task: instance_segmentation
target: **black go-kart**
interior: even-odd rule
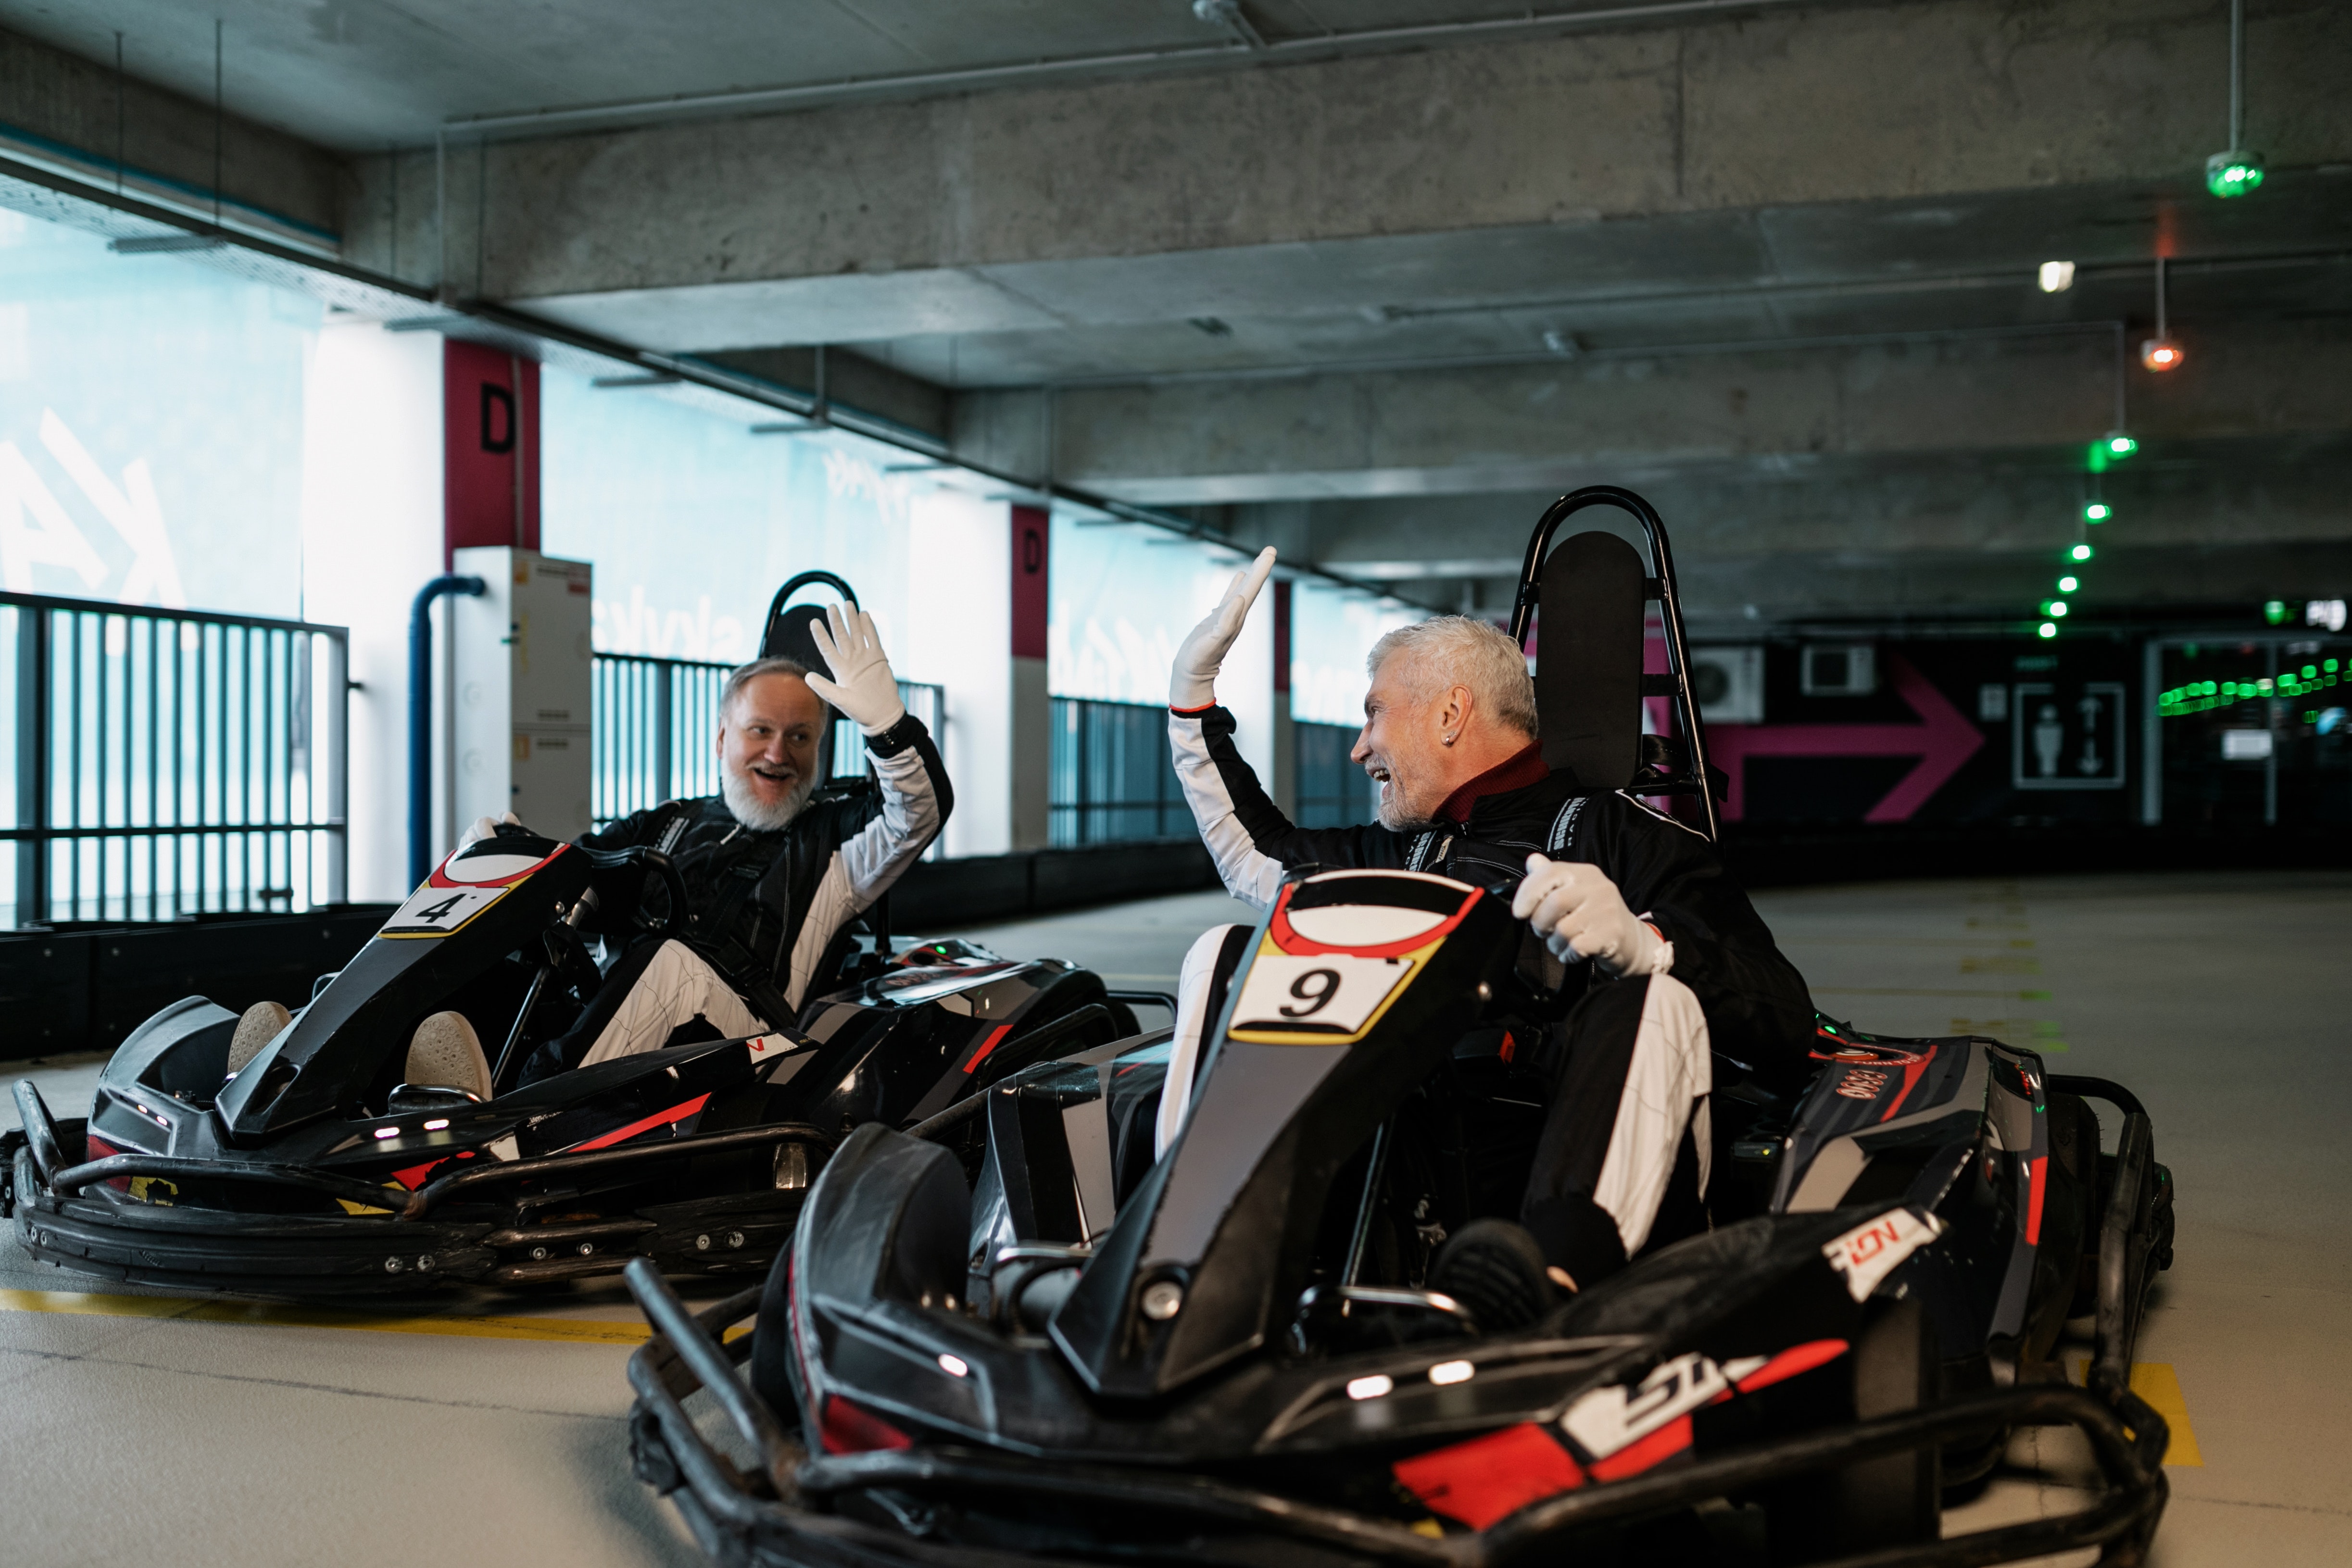
[[[1501,1024],[1557,1015],[1519,967],[1520,928],[1494,892],[1430,874],[1350,870],[1297,877],[1279,891],[1234,978],[1179,1139],[1155,1162],[1150,1136],[1168,1049],[1139,1040],[1024,1070],[927,1137],[862,1126],[818,1178],[793,1244],[762,1286],[690,1314],[650,1271],[629,1276],[657,1334],[633,1360],[635,1464],[723,1564],[993,1564],[1035,1554],[1066,1562],[1464,1565],[1516,1562],[1989,1563],[2097,1545],[2104,1563],[2140,1562],[2164,1504],[2165,1425],[2126,1385],[2147,1281],[2169,1261],[2171,1191],[2140,1105],[2116,1084],[2050,1075],[2036,1054],[1984,1039],[1880,1040],[1824,1020],[1809,1080],[1775,1086],[1718,1060],[1712,1217],[1519,1332],[1493,1333],[1424,1281],[1436,1241],[1475,1216],[1515,1211],[1541,1115],[1495,1043]],[[1626,649],[1571,644],[1568,658],[1615,664],[1538,680],[1545,736],[1570,737],[1578,775],[1654,793],[1699,790],[1706,775],[1663,530],[1637,496],[1582,490],[1549,511],[1530,549],[1522,604],[1625,632]],[[1990,1471],[2011,1431],[2055,1425],[2082,1433],[2105,1488],[2079,1512],[1942,1539],[1941,1500]],[[1665,620],[1682,746],[1641,740],[1639,634],[1645,590]],[[1590,504],[1620,506],[1646,524],[1652,564],[1609,534],[1547,547],[1560,520]],[[2052,1354],[2068,1318],[2095,1314],[2098,1350],[2086,1389],[2065,1385]],[[2118,1151],[2103,1155],[2092,1098],[2122,1113]]]
[[[447,857],[343,969],[323,980],[289,1025],[232,1076],[226,1065],[238,1018],[201,997],[176,1003],[138,1027],[105,1065],[89,1119],[56,1120],[29,1080],[14,1086],[23,1127],[0,1137],[0,1208],[32,1257],[83,1272],[149,1284],[282,1295],[398,1293],[456,1286],[518,1286],[616,1271],[634,1258],[677,1273],[760,1273],[791,1233],[812,1179],[853,1128],[929,1118],[1049,1053],[1076,1051],[1136,1032],[1130,1002],[1165,998],[1108,992],[1099,976],[1056,959],[1014,962],[953,938],[892,949],[886,915],[839,941],[824,972],[837,977],[790,1025],[749,1040],[708,1038],[518,1084],[532,1048],[569,1029],[604,981],[587,939],[617,944],[674,934],[685,915],[684,890],[666,858],[647,849],[600,853],[509,827]],[[413,1031],[444,1009],[506,1025],[487,1094],[401,1082]],[[777,652],[787,598],[811,573],[778,594],[766,643]]]

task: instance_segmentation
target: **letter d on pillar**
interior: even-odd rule
[[[1015,505],[1010,508],[1013,537],[1011,586],[1012,740],[1011,756],[1011,845],[1016,851],[1045,847],[1050,837],[1051,710],[1048,680],[1048,649],[1050,524],[1046,509]]]

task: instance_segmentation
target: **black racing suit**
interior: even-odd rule
[[[753,831],[739,821],[719,796],[677,800],[631,815],[579,841],[593,850],[655,847],[671,858],[685,885],[690,912],[682,939],[772,1025],[793,1020],[813,986],[830,978],[824,967],[837,935],[880,897],[937,838],[953,806],[951,787],[935,744],[922,722],[910,715],[865,743],[881,787],[827,785],[781,831]],[[614,963],[591,1008],[543,1061],[534,1060],[530,1076],[572,1064],[583,1054],[659,944],[640,940]]]
[[[1801,1071],[1813,1041],[1813,1013],[1805,984],[1705,837],[1622,793],[1586,793],[1547,769],[1535,745],[1455,791],[1428,830],[1402,831],[1375,825],[1307,831],[1293,825],[1274,804],[1234,745],[1232,714],[1216,706],[1171,713],[1171,737],[1181,782],[1229,892],[1264,908],[1291,868],[1307,865],[1423,870],[1507,891],[1524,877],[1528,854],[1591,863],[1617,885],[1627,906],[1674,946],[1670,973],[1696,997],[1714,1052],[1769,1073]],[[1590,962],[1570,966],[1564,982],[1581,995],[1543,1055],[1553,1092],[1521,1217],[1550,1256],[1584,1285],[1623,1265],[1626,1251],[1614,1218],[1591,1199],[1619,1121],[1619,1107],[1650,984],[1644,976],[1614,980]],[[1657,1156],[1702,1168],[1706,1157],[1677,1121],[1677,1138]]]

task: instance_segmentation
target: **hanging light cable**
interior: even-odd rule
[[[2217,197],[2231,198],[2252,193],[2263,183],[2264,173],[2263,155],[2243,147],[2243,58],[2244,0],[2231,0],[2230,26],[2230,116],[2228,150],[2211,155],[2207,161],[2206,175],[2209,191]]]
[[[2169,338],[2168,313],[2168,258],[2160,255],[2157,259],[2156,284],[2157,323],[2155,335],[2141,344],[2141,361],[2144,368],[2152,372],[2162,373],[2177,370],[2186,358],[2180,346]]]

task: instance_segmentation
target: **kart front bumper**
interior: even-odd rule
[[[630,1270],[629,1284],[655,1326],[654,1339],[631,1358],[633,1452],[638,1477],[672,1500],[706,1551],[724,1568],[1011,1567],[1026,1543],[965,1544],[867,1521],[889,1517],[919,1523],[935,1507],[968,1504],[992,1512],[1129,1521],[1090,1551],[1057,1530],[1056,1561],[1129,1564],[1150,1561],[1276,1560],[1287,1553],[1328,1563],[1480,1568],[1554,1553],[1570,1540],[1601,1528],[1864,1459],[1945,1444],[1991,1427],[2072,1426],[2086,1437],[2105,1484],[2097,1500],[2081,1511],[1872,1554],[1871,1568],[1957,1568],[2098,1547],[2101,1563],[2140,1563],[2168,1495],[2160,1463],[2168,1437],[2163,1419],[2126,1390],[2110,1400],[2059,1385],[2011,1388],[1892,1416],[1782,1437],[1536,1501],[1481,1531],[1433,1537],[1385,1519],[1328,1507],[1210,1476],[1107,1465],[1046,1464],[979,1448],[929,1447],[810,1458],[734,1370],[751,1354],[751,1335],[722,1343],[726,1329],[757,1310],[756,1289],[691,1315],[651,1270]],[[747,1471],[714,1449],[682,1405],[698,1389],[709,1391],[761,1463]],[[1233,1552],[1205,1548],[1220,1537]]]
[[[792,1234],[805,1188],[760,1188],[543,1223],[525,1223],[510,1203],[485,1204],[525,1183],[557,1191],[639,1169],[810,1136],[822,1148],[816,1129],[787,1124],[466,1170],[408,1194],[299,1166],[128,1154],[68,1166],[62,1153],[79,1124],[58,1125],[28,1082],[16,1090],[24,1129],[0,1141],[0,1214],[12,1214],[18,1240],[34,1258],[78,1271],[154,1286],[300,1296],[398,1293],[471,1286],[512,1286],[615,1272],[640,1256],[672,1272],[759,1273]],[[179,1199],[185,1185],[259,1186],[300,1194],[318,1207],[340,1199],[346,1214],[251,1212]]]

